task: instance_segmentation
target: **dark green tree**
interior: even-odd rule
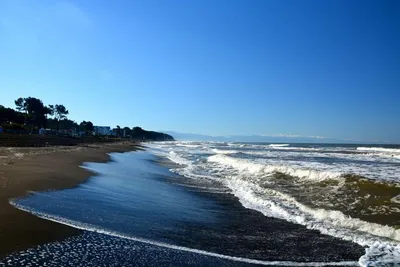
[[[129,127],[125,127],[124,126],[123,131],[125,134],[125,138],[128,134],[130,136],[132,131]]]
[[[69,111],[64,107],[66,106],[62,105],[56,104],[55,106],[51,105],[49,105],[49,107],[52,111],[52,115],[53,115],[57,122],[57,133],[59,130],[59,125],[60,120],[66,120],[69,113]]]
[[[29,97],[25,98],[18,98],[15,102],[16,107],[18,111],[23,112],[25,115],[25,120],[27,124],[31,124],[31,130],[32,132],[35,126],[40,127],[44,127],[46,123],[47,115],[52,114],[52,112],[51,108],[45,106],[41,100],[33,97]]]
[[[141,134],[144,130],[140,127],[137,126],[132,128],[132,133],[136,135],[137,134]]]
[[[24,98],[21,97],[16,100],[14,102],[16,106],[16,109],[20,112],[26,112],[25,102]]]
[[[20,124],[20,125],[24,124],[25,118],[24,114],[17,111],[11,108],[7,108],[1,105],[0,106],[0,124],[9,123],[13,123]]]
[[[118,124],[116,130],[117,128],[117,137],[121,137],[121,129],[119,125]]]
[[[83,121],[80,123],[80,127],[87,131],[92,132],[94,131],[94,126],[92,122],[90,121]]]

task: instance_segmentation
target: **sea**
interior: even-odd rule
[[[390,145],[308,144],[244,143],[236,142],[191,142],[178,141],[146,143],[140,151],[124,153],[110,153],[111,161],[107,163],[86,163],[81,166],[95,173],[88,181],[72,189],[46,192],[31,192],[27,197],[9,200],[15,207],[45,219],[68,225],[82,230],[80,235],[10,254],[0,261],[0,266],[362,266],[392,267],[400,265],[400,146]]]

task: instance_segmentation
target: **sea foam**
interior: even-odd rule
[[[362,151],[372,151],[376,152],[393,153],[400,153],[400,149],[390,148],[374,147],[357,147],[357,149],[355,150]]]
[[[289,195],[270,189],[262,188],[256,183],[257,177],[271,175],[277,172],[296,177],[305,182],[320,182],[330,179],[343,181],[343,175],[355,172],[361,175],[375,179],[398,179],[398,173],[393,165],[368,167],[368,169],[362,166],[358,167],[358,163],[330,165],[330,168],[325,168],[321,165],[314,165],[306,156],[304,163],[291,161],[270,160],[265,163],[252,159],[239,158],[233,153],[218,153],[214,150],[215,155],[209,156],[206,163],[191,162],[188,166],[175,172],[194,179],[198,177],[197,167],[210,170],[209,178],[218,180],[231,189],[233,194],[238,197],[243,206],[259,211],[268,216],[284,219],[291,222],[303,225],[310,229],[318,230],[322,233],[354,242],[367,247],[366,252],[359,260],[360,266],[395,266],[400,265],[400,229],[369,222],[348,216],[339,211],[311,208],[299,202]],[[343,154],[343,159],[350,160],[363,160],[356,151],[365,151],[373,153],[373,155],[362,155],[366,158],[377,156],[374,154],[400,153],[400,149],[372,148],[359,148],[352,150],[347,148],[337,148],[333,156],[321,154],[328,158]],[[293,148],[288,146],[266,147],[262,151],[258,145],[248,145],[249,149],[257,149],[242,152],[248,155],[261,156],[282,156],[278,154],[270,154],[275,150],[288,150]],[[324,152],[324,148],[295,147],[301,153],[308,153],[312,151]],[[180,151],[180,156],[185,157],[185,151]],[[235,144],[236,147],[243,148],[241,144]],[[340,169],[344,171],[330,171],[333,169]],[[200,177],[207,178],[207,174]]]
[[[209,161],[232,167],[242,172],[248,172],[252,174],[260,173],[269,174],[277,173],[277,172],[300,178],[306,180],[314,181],[318,182],[323,181],[329,179],[338,179],[343,175],[338,172],[318,171],[311,169],[297,169],[290,166],[280,165],[266,165],[259,163],[255,163],[248,160],[242,159],[234,158],[224,155],[213,155],[208,158]]]
[[[17,201],[11,200],[10,203],[17,208],[35,215],[35,216],[66,225],[79,229],[91,232],[93,232],[121,238],[169,249],[193,253],[239,262],[255,264],[266,266],[313,266],[317,267],[322,266],[356,266],[357,262],[350,261],[332,262],[305,262],[283,261],[266,261],[232,256],[186,247],[166,243],[127,235],[126,234],[98,227],[90,224],[78,222],[61,217],[33,210],[17,203]]]

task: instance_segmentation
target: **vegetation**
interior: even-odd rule
[[[51,110],[51,115],[54,115],[54,117],[57,123],[57,132],[59,129],[59,121],[62,120],[66,120],[69,113],[69,112],[65,107],[64,105],[58,105],[58,104],[54,106],[53,105],[49,105],[49,109]]]
[[[93,136],[95,131],[95,125],[90,121],[83,121],[78,124],[74,121],[68,119],[69,112],[65,106],[61,104],[51,105],[45,105],[39,98],[29,97],[23,98],[21,97],[14,101],[15,105],[15,109],[5,107],[0,104],[0,125],[5,132],[14,133],[38,133],[41,128],[47,129],[47,134],[61,135],[66,136]],[[170,140],[174,140],[173,137],[167,134],[151,131],[147,131],[139,127],[121,127],[118,125],[112,131],[114,137],[121,138],[128,138],[136,140],[163,141]],[[112,137],[110,133],[110,138]]]
[[[132,130],[131,135],[133,139],[141,140],[145,140],[164,141],[173,141],[174,139],[172,136],[167,134],[158,132],[150,131],[143,130],[141,127],[134,127]]]
[[[19,112],[13,109],[4,107],[5,106],[0,105],[0,124],[16,123],[17,124],[24,124],[25,120],[25,116]]]
[[[94,126],[92,122],[90,121],[84,121],[82,122],[81,122],[79,126],[86,131],[93,132],[94,130]]]
[[[39,99],[31,97],[26,98],[18,98],[15,102],[16,108],[20,113],[24,114],[25,121],[24,121],[26,125],[31,125],[31,131],[32,133],[35,127],[46,127],[47,115],[51,115],[53,112],[51,108],[44,105],[42,101]]]

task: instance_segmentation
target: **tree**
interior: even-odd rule
[[[120,137],[121,135],[121,129],[119,125],[117,125],[117,137]]]
[[[132,128],[132,133],[135,134],[139,134],[143,132],[144,130],[140,127],[137,126]]]
[[[143,129],[140,127],[134,127],[132,130],[132,135],[131,137],[136,140],[142,140],[161,141],[174,141],[174,138],[171,136],[167,134],[158,132],[151,131],[147,131]]]
[[[132,131],[129,127],[125,127],[124,126],[123,131],[125,135],[124,137],[129,136],[130,136]]]
[[[94,131],[94,126],[92,122],[90,121],[83,121],[80,123],[80,127],[87,131],[92,132]]]
[[[24,124],[25,119],[23,114],[13,109],[4,107],[5,106],[0,105],[0,124],[7,123],[11,123]]]
[[[56,104],[55,106],[51,105],[49,105],[49,107],[52,111],[52,113],[57,122],[57,133],[59,130],[59,121],[67,119],[67,114],[68,116],[69,112],[65,107],[66,106],[62,105]]]
[[[25,101],[25,99],[21,97],[14,101],[16,108],[19,112],[24,113],[24,117],[25,117],[24,121],[25,125],[28,121],[29,114],[28,113]]]
[[[24,98],[21,97],[16,100],[14,102],[16,106],[16,109],[20,112],[26,112],[25,107],[24,103],[25,104]]]
[[[32,125],[31,131],[33,131],[34,127],[35,126],[40,127],[45,126],[47,117],[48,114],[52,114],[52,110],[48,107],[44,106],[42,100],[32,97],[29,97],[25,98],[18,98],[15,102],[16,107],[18,111],[25,113],[25,122]]]

